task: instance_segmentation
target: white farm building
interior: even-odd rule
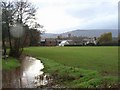
[[[66,40],[65,40],[61,41],[62,42],[58,45],[60,46],[69,45],[69,42]]]

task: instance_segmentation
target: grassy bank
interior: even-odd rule
[[[54,81],[55,83],[64,87],[71,88],[105,88],[116,87],[117,81],[118,80],[117,77],[113,76],[103,76],[97,71],[93,70],[89,70],[73,67],[63,65],[52,60],[44,58],[39,57],[35,57],[41,60],[45,66],[44,71],[46,72],[44,73],[49,73],[52,77],[53,75]]]
[[[45,67],[44,71],[51,74],[57,81],[54,81],[57,83],[64,86],[69,87],[78,87],[82,88],[97,87],[115,87],[117,82],[117,75],[118,56],[117,47],[31,47],[29,48],[25,48],[25,49],[24,53],[28,54],[39,59],[44,63]]]
[[[16,59],[11,57],[8,58],[4,60],[3,58],[2,61],[2,69],[5,70],[11,70],[15,68],[20,66],[20,62]]]

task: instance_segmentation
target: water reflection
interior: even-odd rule
[[[21,86],[20,80],[21,81],[20,75],[20,71],[19,73],[20,69],[21,68],[16,68],[15,70],[7,72],[3,71],[2,74],[3,74],[2,77],[2,84],[3,88],[20,88]]]
[[[3,71],[3,81],[2,79],[3,83],[3,88],[33,88],[38,87],[42,85],[46,85],[48,82],[46,78],[47,78],[47,74],[46,76],[43,71],[41,71],[44,67],[44,65],[40,62],[42,61],[35,59],[37,58],[30,57],[26,57],[22,62],[22,63],[21,67],[14,69],[16,70],[9,71],[5,72],[7,71]]]
[[[41,71],[44,67],[42,63],[41,64],[40,60],[38,60],[35,58],[30,57],[26,57],[25,61],[23,61],[22,66],[23,64],[22,72],[23,70],[22,75],[22,87],[31,88],[35,87],[34,83],[33,83],[35,79],[35,76],[38,75],[43,74],[43,71]]]

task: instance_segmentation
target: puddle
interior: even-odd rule
[[[50,74],[43,74],[45,73],[41,70],[44,68],[43,62],[42,64],[41,61],[36,59],[37,58],[30,57],[26,57],[23,61],[22,59],[22,63],[21,67],[17,68],[14,70],[7,72],[3,71],[2,87],[5,88],[34,88],[44,86],[48,84],[50,80],[52,80],[49,75]]]

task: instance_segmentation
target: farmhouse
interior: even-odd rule
[[[40,45],[41,46],[63,46],[69,44],[71,44],[69,43],[73,40],[60,40],[52,38],[45,38],[47,39],[42,39]]]
[[[83,39],[84,46],[85,45],[96,45],[97,43],[95,36],[94,38],[87,38]]]
[[[45,40],[45,46],[56,46],[57,44],[57,40],[53,38],[48,38],[46,39]]]
[[[61,39],[51,38],[42,39],[40,45],[43,46],[59,46],[72,45],[76,46],[89,45],[96,45],[97,43],[95,38],[91,38],[83,37],[85,38],[75,37],[77,38],[65,39],[67,38],[60,40]]]

